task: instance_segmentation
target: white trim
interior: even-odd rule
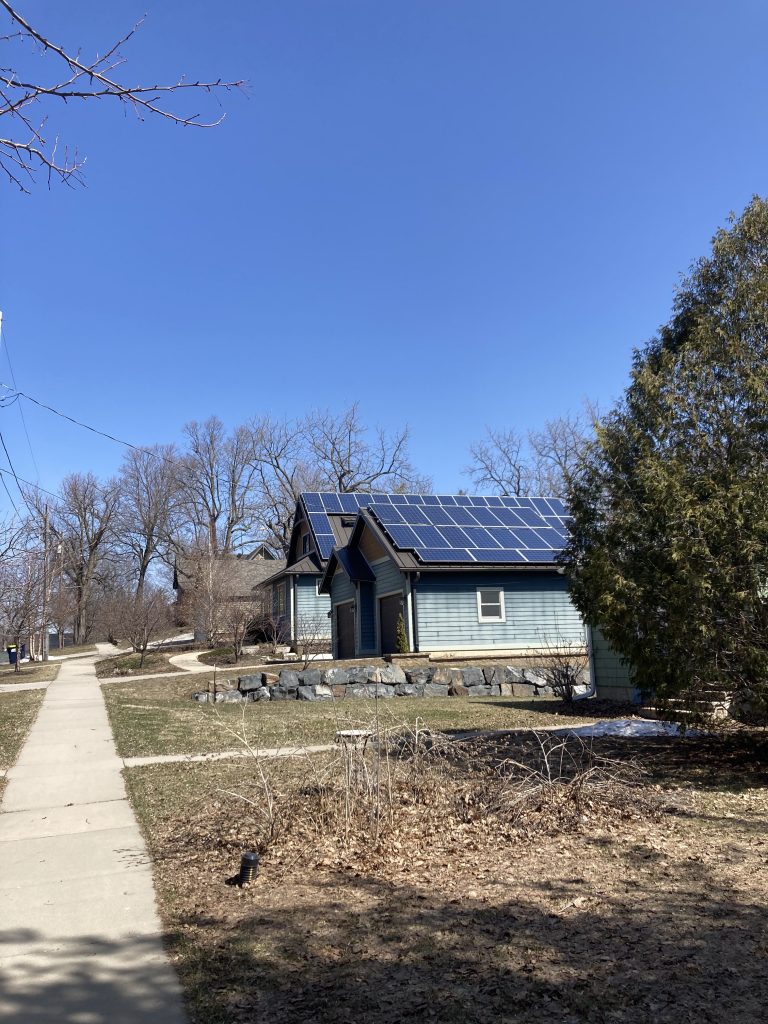
[[[496,587],[478,587],[476,591],[478,623],[506,623],[505,600],[504,588],[500,586]],[[481,596],[483,592],[487,593],[491,592],[499,594],[499,598],[498,602],[490,602],[500,604],[500,615],[484,615],[482,609],[482,600]]]

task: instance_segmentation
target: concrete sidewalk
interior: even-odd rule
[[[0,812],[0,1019],[28,1024],[107,1024],[133,1024],[150,1021],[179,1024],[185,1021],[179,984],[163,950],[148,853],[128,801],[92,657],[65,662],[48,689],[39,714],[16,765],[6,773],[8,782]]]

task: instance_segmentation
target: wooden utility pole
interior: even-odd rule
[[[42,622],[41,655],[43,661],[48,661],[49,657],[48,616],[48,506],[46,502],[44,509],[44,525],[43,578],[42,609]]]

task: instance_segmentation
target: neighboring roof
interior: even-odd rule
[[[280,567],[276,572],[272,572],[267,576],[263,582],[267,583],[272,583],[285,576],[290,575],[311,574],[315,575],[323,571],[317,556],[313,552],[309,554],[302,556],[299,560],[288,565],[285,560],[280,560]],[[272,563],[273,568],[276,563],[276,561]]]
[[[228,561],[228,567],[232,573],[232,591],[234,595],[247,596],[259,587],[271,576],[285,567],[285,559],[267,558],[252,555],[234,556],[218,556]],[[193,557],[179,559],[174,570],[174,589],[183,589],[184,585],[194,580],[198,561]]]

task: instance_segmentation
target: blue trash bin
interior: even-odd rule
[[[7,645],[7,652],[10,665],[16,665],[17,655],[16,645]]]

